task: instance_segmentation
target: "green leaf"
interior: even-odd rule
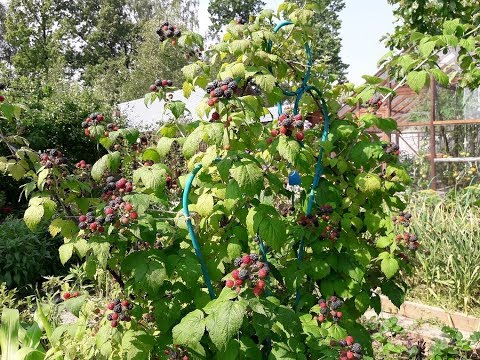
[[[362,192],[371,194],[372,193],[379,191],[381,188],[381,181],[380,177],[376,174],[370,173],[361,173],[356,176],[355,180],[355,184],[357,189]]]
[[[155,193],[159,193],[161,191],[165,188],[166,182],[167,172],[162,164],[154,164],[154,165],[146,167],[147,166],[141,167],[133,172],[133,180],[136,185],[143,185],[147,189],[153,190]]]
[[[214,312],[206,318],[206,326],[211,340],[218,349],[222,351],[226,350],[228,342],[238,333],[243,322],[247,306],[247,302],[243,300],[237,301],[225,301],[216,306]]]
[[[170,101],[172,102],[167,102],[165,106],[165,110],[170,110],[175,118],[175,119],[179,119],[184,113],[186,109],[186,104],[181,101]]]
[[[163,137],[159,139],[157,143],[157,151],[161,158],[165,157],[170,151],[172,145],[175,140],[175,139],[167,137]]]
[[[206,135],[205,129],[204,126],[200,125],[187,137],[183,145],[183,154],[186,158],[190,158],[191,157],[198,151],[199,147],[200,144]]]
[[[279,153],[282,157],[293,165],[295,165],[299,154],[300,154],[301,148],[299,142],[293,139],[288,138],[285,136],[280,136],[277,149]]]
[[[394,305],[398,308],[402,305],[405,299],[405,291],[401,289],[401,288],[391,281],[387,282],[382,283],[381,288],[383,294],[387,296]]]
[[[121,157],[119,152],[114,152],[105,155],[101,158],[92,166],[91,173],[93,180],[100,181],[105,172],[108,170],[111,172],[115,172],[120,166],[121,161]]]
[[[182,88],[183,90],[183,94],[185,98],[189,98],[194,88],[194,85],[187,81],[185,81]]]
[[[142,330],[127,330],[121,338],[121,351],[123,359],[136,360],[143,360],[149,358],[150,353],[153,348],[154,344],[154,337]]]
[[[247,194],[253,196],[257,194],[262,190],[263,186],[263,172],[259,166],[254,162],[246,159],[242,159],[241,162],[236,162],[230,170],[230,174],[237,182],[241,190]]]
[[[30,230],[34,230],[38,225],[40,223],[45,212],[44,207],[42,204],[38,204],[40,205],[35,205],[29,206],[26,210],[24,214],[24,221],[27,226]]]
[[[394,276],[397,272],[399,270],[399,266],[398,261],[389,254],[381,261],[381,268],[382,272],[386,275],[387,278],[390,278]]]
[[[411,181],[410,177],[407,172],[403,167],[394,165],[388,165],[385,171],[385,178],[389,180],[389,181],[402,183],[408,185]]]
[[[204,313],[198,309],[191,312],[184,317],[179,324],[175,326],[172,330],[173,341],[175,344],[186,345],[193,345],[199,342],[203,336],[205,332],[205,326]]]
[[[245,65],[242,63],[236,63],[231,66],[227,68],[227,72],[229,72],[231,77],[234,78],[244,78],[245,76]]]
[[[429,71],[437,82],[441,85],[444,86],[448,86],[450,81],[448,75],[440,69],[436,68],[432,68],[434,69],[430,69]]]
[[[249,40],[243,39],[239,39],[241,40],[235,40],[230,43],[230,48],[231,52],[235,55],[239,55],[245,53],[246,50],[251,46],[251,42]]]
[[[142,155],[142,160],[145,161],[150,160],[154,162],[159,162],[161,159],[161,157],[157,150],[153,148],[149,148],[145,150]]]
[[[212,195],[210,194],[202,194],[198,199],[197,203],[195,205],[195,210],[199,215],[204,216],[208,216],[212,214],[214,205],[214,199]]]
[[[269,74],[256,74],[254,78],[256,84],[266,93],[270,93],[274,88],[276,83],[276,79],[273,75]]]
[[[457,28],[460,24],[460,19],[454,19],[452,20],[448,20],[444,22],[443,27],[443,34],[446,35],[454,35],[456,32]]]
[[[414,71],[410,72],[407,76],[407,83],[410,88],[416,92],[419,93],[421,89],[422,89],[428,84],[429,80],[428,72],[424,70],[420,70],[422,71]]]
[[[419,45],[419,50],[421,54],[425,57],[428,57],[432,53],[435,48],[436,44],[436,41],[428,41]]]
[[[20,327],[19,316],[19,311],[15,309],[11,309],[4,307],[2,313],[0,329],[0,347],[2,355],[2,360],[17,359],[17,355],[19,344],[18,336]]]
[[[384,80],[382,78],[374,76],[364,75],[362,77],[366,82],[367,84],[376,85],[382,83]]]
[[[60,260],[63,266],[64,265],[69,261],[73,254],[73,245],[72,243],[68,243],[61,246],[60,245],[59,252]]]
[[[249,210],[246,221],[247,223],[247,228],[251,236],[252,236],[258,233],[261,239],[275,250],[280,250],[287,240],[286,230],[286,226],[280,218],[280,216],[274,207],[266,204],[261,204],[260,206],[252,208]]]

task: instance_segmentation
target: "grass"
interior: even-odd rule
[[[465,191],[452,193],[441,196],[430,191],[417,193],[412,197],[410,211],[413,216],[412,230],[419,238],[421,245],[413,273],[408,277],[407,282],[412,290],[408,293],[410,298],[422,302],[443,307],[449,310],[455,310],[467,313],[480,315],[480,207],[477,200],[480,189],[476,187],[469,187]]]

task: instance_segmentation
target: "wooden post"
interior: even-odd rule
[[[436,155],[436,148],[435,129],[434,122],[436,119],[436,82],[432,76],[430,79],[430,122],[429,126],[430,132],[430,143],[429,141],[430,149],[430,176],[431,182],[430,180],[431,186],[430,184],[432,190],[437,190],[436,181],[435,161]]]
[[[386,114],[386,118],[391,118],[391,100],[392,96],[389,96],[387,100],[387,105],[386,103],[387,109]],[[390,144],[392,139],[391,136],[391,132],[390,134],[386,134],[386,139]],[[388,87],[391,88],[391,84],[390,77],[388,77]],[[398,143],[398,138],[397,140],[397,145]]]

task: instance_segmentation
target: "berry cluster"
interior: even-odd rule
[[[172,25],[167,21],[165,21],[156,31],[160,41],[163,42],[168,38],[178,38],[181,36],[181,32],[177,27],[176,25]],[[176,40],[172,40],[172,44],[176,45]]]
[[[80,292],[76,291],[74,292],[64,292],[62,296],[64,300],[67,300],[71,298],[75,298],[81,295]]]
[[[93,212],[88,212],[88,213],[84,215],[80,215],[78,219],[79,221],[78,227],[83,230],[89,229],[93,234],[95,232],[102,233],[105,231],[104,224],[106,220],[105,218],[101,216],[95,217],[95,213]]]
[[[110,123],[106,125],[107,132],[108,131],[117,131],[119,130],[119,126],[116,124],[114,123]],[[108,136],[108,134],[104,134],[107,136]]]
[[[399,145],[398,145],[394,143],[384,143],[386,144],[382,144],[382,147],[387,154],[392,154],[397,156],[400,154]]]
[[[376,109],[380,108],[383,102],[382,103],[381,96],[379,95],[376,96],[371,98],[366,102],[365,107],[370,107]]]
[[[6,84],[2,83],[0,83],[0,91],[2,91],[6,90],[7,87]],[[5,96],[1,94],[0,95],[0,103],[1,103],[5,101]]]
[[[174,345],[176,346],[171,346],[167,348],[164,352],[168,357],[168,360],[189,360],[188,352],[184,349],[178,345]]]
[[[264,279],[268,276],[269,272],[268,265],[258,260],[260,258],[258,254],[251,254],[249,255],[245,255],[234,260],[234,266],[238,268],[231,272],[233,279],[226,280],[225,287],[231,288],[236,287],[236,291],[240,292],[242,286],[250,282],[253,288],[253,292],[255,296],[260,296],[264,290],[266,285]]]
[[[325,229],[326,230],[321,233],[321,237],[324,239],[329,239],[333,241],[337,240],[339,238],[340,234],[340,230],[329,225],[327,225]]]
[[[333,209],[331,205],[326,204],[320,206],[318,211],[318,215],[323,219],[321,220],[327,221],[330,219],[330,215],[333,213]]]
[[[152,245],[151,243],[142,241],[136,242],[133,246],[133,250],[138,251],[144,250],[148,250],[152,248],[152,247],[155,249],[162,249],[163,247],[163,245],[161,241],[160,240],[156,240],[153,246]]]
[[[59,150],[55,149],[48,149],[43,152],[40,153],[40,161],[41,165],[48,169],[58,166],[66,164],[67,160]]]
[[[113,196],[120,196],[126,193],[128,194],[133,191],[133,186],[132,182],[124,178],[123,177],[119,179],[112,176],[108,176],[106,180],[106,185],[103,189],[103,200],[107,200]]]
[[[232,97],[234,93],[238,86],[236,81],[232,77],[228,77],[223,80],[219,81],[220,80],[215,80],[207,84],[206,91],[210,96],[208,100],[208,105],[212,107],[218,102],[220,98],[224,98],[228,99]]]
[[[133,206],[129,202],[125,202],[121,196],[112,195],[111,199],[108,204],[104,209],[105,216],[105,222],[112,223],[119,219],[121,224],[127,226],[132,220],[136,220],[138,217],[138,213],[133,210]],[[116,225],[120,225],[117,222]]]
[[[344,305],[344,301],[335,296],[331,296],[328,301],[324,299],[320,299],[318,303],[320,309],[319,312],[321,313],[317,316],[313,318],[320,323],[322,323],[329,319],[334,322],[338,322],[343,316],[343,313],[339,309]]]
[[[343,340],[338,341],[332,340],[331,342],[331,346],[338,346],[342,347],[340,354],[339,360],[362,359],[363,355],[362,347],[359,343],[355,343],[353,336],[348,336]]]
[[[404,232],[403,234],[399,234],[396,236],[396,240],[400,242],[401,241],[403,241],[406,246],[411,250],[417,250],[420,245],[418,241],[418,239],[416,235],[408,232]]]
[[[157,79],[149,88],[150,92],[157,92],[161,89],[165,88],[166,87],[170,87],[173,85],[173,81],[164,79],[163,80],[159,79]]]
[[[91,164],[87,164],[85,160],[81,160],[75,164],[75,167],[79,169],[89,169],[91,168]]]
[[[293,132],[296,131],[296,139],[301,142],[304,138],[304,134],[303,131],[304,127],[304,123],[302,115],[298,114],[293,116],[284,113],[279,116],[278,123],[280,125],[279,129],[275,129],[271,130],[271,138],[267,139],[267,143],[271,143],[273,140],[272,138],[282,134],[288,137],[292,136]]]
[[[239,15],[235,17],[234,20],[238,25],[242,25],[246,24],[247,21]]]
[[[129,316],[128,311],[133,309],[134,305],[127,300],[114,299],[113,301],[107,305],[107,309],[113,311],[107,315],[107,320],[111,322],[111,327],[117,327],[120,320],[121,321],[130,321],[131,319],[130,314]]]
[[[403,212],[399,212],[398,216],[393,216],[392,219],[394,223],[400,224],[406,227],[409,227],[412,216],[410,213],[401,211]]]
[[[309,227],[313,226],[318,227],[319,225],[319,221],[316,215],[310,214],[308,215],[302,214],[298,220],[297,223],[298,224],[305,227]]]
[[[291,206],[286,206],[282,208],[281,209],[280,211],[283,217],[286,217],[293,214],[295,211],[295,207]]]
[[[177,187],[177,181],[170,176],[167,176],[166,181],[166,185],[168,189],[176,189]]]
[[[86,120],[81,123],[82,128],[86,129],[91,126],[95,126],[104,121],[104,117],[102,114],[98,113],[91,113],[86,119]]]

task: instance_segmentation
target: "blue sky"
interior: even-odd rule
[[[341,55],[344,62],[350,65],[348,71],[348,79],[358,84],[362,82],[361,76],[365,74],[373,75],[376,71],[376,63],[387,51],[379,39],[385,34],[392,31],[394,27],[393,23],[394,19],[392,12],[392,6],[387,4],[387,0],[370,0],[366,1],[356,0],[345,0],[346,8],[341,12],[342,27],[341,31],[342,45]],[[200,3],[199,10],[200,32],[204,34],[209,24],[209,15],[207,9],[209,0],[199,0]],[[275,9],[284,0],[266,0],[267,8]]]

